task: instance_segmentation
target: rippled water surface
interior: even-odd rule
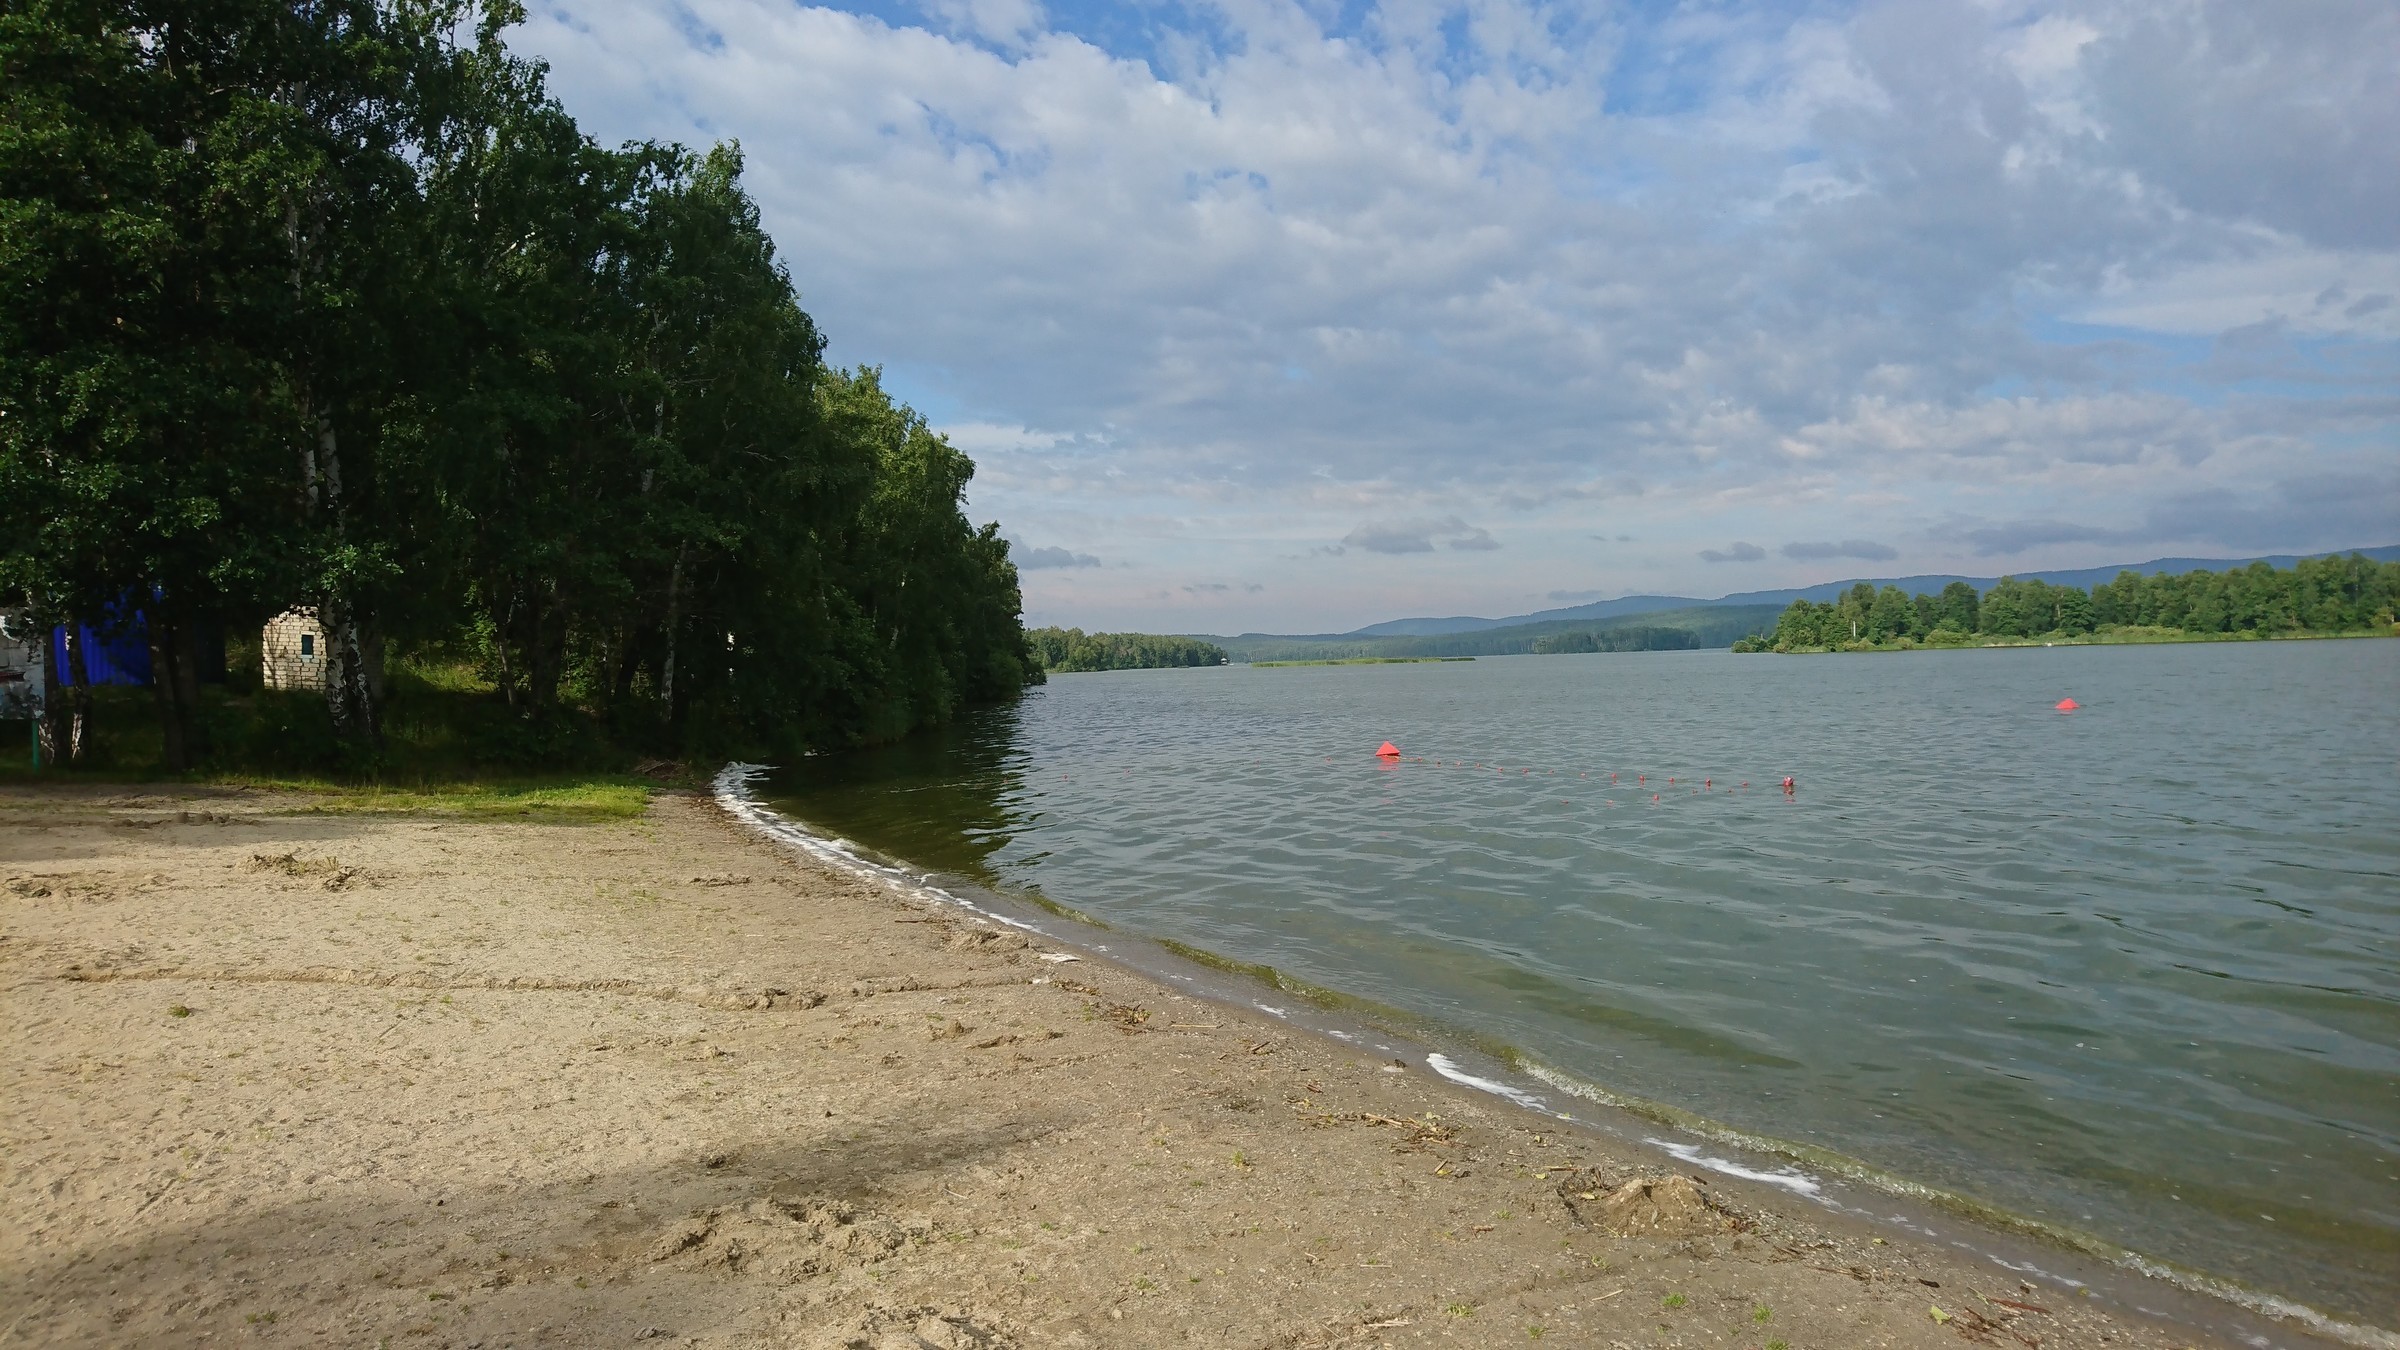
[[[2393,1326],[2400,1289],[2400,642],[2346,641],[1776,658],[1715,652],[1499,658],[1471,663],[1075,674],[938,738],[793,767],[770,792],[791,813],[891,854],[1380,1001],[1514,1046],[1569,1075],[1806,1144],[2358,1319]],[[1387,737],[1410,758],[1384,766],[1371,753]]]

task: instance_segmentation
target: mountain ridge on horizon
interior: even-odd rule
[[[1658,595],[1634,595],[1498,619],[1468,616],[1406,618],[1384,621],[1341,633],[1298,635],[1246,633],[1237,636],[1248,638],[1283,637],[1358,638],[1394,636],[1436,636],[1566,620],[1607,618],[1669,610],[1730,605],[1788,604],[1797,599],[1829,600],[1862,581],[1874,586],[1895,585],[1912,594],[1935,593],[1951,583],[1965,581],[1983,592],[1998,582],[2001,576],[1975,577],[1958,574],[1927,574],[1905,577],[1844,579],[1795,588],[1731,593],[1714,599]],[[2260,555],[2228,559],[2168,558],[2091,568],[2002,573],[2017,579],[2085,587],[2112,580],[2123,571],[2152,575],[2233,569],[2262,561],[2281,569],[2305,560],[2359,554],[2376,561],[2400,561],[2400,544],[2365,548],[2348,548],[2308,554]]]

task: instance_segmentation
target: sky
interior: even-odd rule
[[[1637,592],[1710,596],[1864,575],[2012,571],[2400,543],[2400,6],[2381,0],[1627,4],[906,0],[823,8],[784,0],[533,0],[513,46],[550,62],[552,89],[597,140],[739,141],[751,191],[835,363],[870,366],[979,465],[968,508],[1014,540],[1030,623],[1172,632],[1331,632],[1407,615],[1509,614]]]

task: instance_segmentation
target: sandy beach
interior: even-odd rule
[[[31,1345],[258,1343],[473,1347],[637,1344],[760,1347],[1587,1345],[1603,1347],[2230,1346],[2107,1309],[1939,1245],[1845,1226],[1796,1196],[1718,1176],[1698,1180],[1507,1103],[1105,966],[919,905],[759,840],[702,797],[661,793],[642,819],[601,824],[307,813],[308,798],[232,790],[0,792],[0,975],[7,1170],[0,1180],[0,1343]]]

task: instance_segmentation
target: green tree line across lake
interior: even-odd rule
[[[2353,554],[2301,561],[2285,570],[2260,562],[2227,571],[2145,576],[2128,570],[2090,589],[2005,577],[1985,592],[1966,582],[1952,582],[1937,594],[1910,595],[1896,586],[1859,583],[1833,602],[1796,601],[1781,614],[1772,632],[1736,642],[1736,651],[1796,652],[1969,645],[2030,640],[2197,640],[2233,636],[2279,637],[2393,632],[2400,598],[2400,562],[2379,562]]]
[[[1217,645],[1190,637],[1137,633],[1086,633],[1077,628],[1049,627],[1028,630],[1027,639],[1045,671],[1070,672],[1217,666],[1226,662],[1227,652]]]
[[[1543,635],[1532,640],[1531,651],[1537,654],[1583,654],[1646,651],[1695,650],[1702,645],[1698,633],[1685,628],[1642,625],[1630,625],[1604,629],[1579,629]]]
[[[1040,680],[1005,540],[961,511],[973,463],[885,391],[875,369],[834,370],[744,186],[738,146],[598,145],[546,90],[544,65],[510,53],[501,33],[524,16],[513,0],[20,0],[0,8],[0,605],[40,625],[144,618],[166,768],[185,771],[211,759],[200,691],[207,633],[239,635],[289,607],[316,610],[328,659],[322,717],[332,743],[371,763],[382,735],[387,666],[467,668],[522,727],[584,718],[624,743],[664,753],[771,755],[897,735]],[[91,704],[71,652],[46,731],[71,756]]]

